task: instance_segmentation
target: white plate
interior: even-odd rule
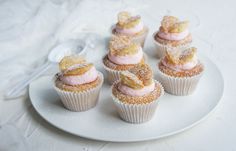
[[[110,94],[110,85],[105,82],[102,88],[99,101],[96,107],[86,112],[72,112],[64,108],[52,86],[52,77],[43,77],[33,82],[30,86],[30,91],[29,91],[32,104],[39,114],[47,121],[56,127],[67,132],[86,138],[105,141],[120,142],[126,142],[141,141],[161,138],[163,137],[172,135],[183,131],[195,125],[204,119],[218,104],[223,93],[224,84],[222,76],[215,64],[211,62],[208,58],[202,57],[201,59],[205,66],[205,73],[201,79],[197,89],[193,95],[189,96],[176,96],[165,94],[160,101],[156,114],[152,120],[143,124],[132,124],[122,121],[119,117],[112,102]],[[149,62],[152,66],[155,73],[155,67],[157,60],[150,57]]]

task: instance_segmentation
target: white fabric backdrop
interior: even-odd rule
[[[95,1],[89,0],[11,0],[0,0],[0,77],[1,81],[0,88],[0,126],[0,147],[0,151],[25,150],[23,146],[28,146],[28,149],[38,151],[45,150],[54,151],[67,150],[74,151],[81,150],[85,151],[96,150],[153,150],[153,149],[165,151],[174,150],[194,150],[198,151],[219,150],[236,150],[235,140],[236,134],[236,121],[235,112],[236,104],[235,100],[236,96],[235,89],[236,79],[235,81],[236,73],[235,67],[236,63],[236,48],[235,44],[236,40],[236,8],[235,10],[236,2],[233,0],[204,0],[206,1],[182,0],[175,1],[167,0],[133,0],[127,1],[123,0],[99,0]],[[221,70],[223,74],[225,82],[225,91],[221,103],[213,115],[196,127],[183,133],[173,136],[167,138],[139,143],[108,143],[89,140],[68,134],[55,128],[46,122],[38,115],[30,104],[26,91],[21,98],[10,100],[5,100],[3,96],[4,92],[18,81],[31,72],[46,60],[46,55],[56,42],[64,40],[70,37],[76,37],[80,31],[86,31],[99,33],[105,37],[109,36],[109,29],[111,25],[116,19],[116,13],[124,9],[140,13],[144,21],[151,29],[149,37],[158,27],[161,16],[169,13],[179,15],[189,19],[192,23],[192,29],[195,43],[201,53],[203,53],[210,57],[218,66]],[[151,47],[145,49],[151,52]]]

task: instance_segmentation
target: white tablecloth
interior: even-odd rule
[[[65,150],[76,151],[88,151],[143,150],[157,150],[166,151],[175,150],[181,151],[186,150],[203,151],[216,150],[214,151],[231,150],[236,150],[235,137],[236,139],[236,100],[235,86],[236,82],[236,19],[236,1],[232,0],[204,0],[206,1],[182,0],[175,1],[167,0],[151,0],[147,1],[143,0],[138,1],[110,0],[87,1],[83,0],[2,0],[0,3],[0,77],[1,81],[0,88],[0,126],[0,151],[25,150],[23,146],[28,146],[28,150],[41,151],[61,151]],[[205,54],[215,62],[223,73],[225,84],[225,90],[221,102],[213,114],[203,122],[195,127],[183,133],[162,139],[136,143],[109,143],[89,140],[68,134],[52,126],[43,120],[36,112],[31,105],[27,93],[18,99],[8,100],[4,99],[3,95],[5,91],[44,62],[49,51],[56,42],[64,40],[77,34],[82,31],[96,32],[105,37],[109,36],[109,30],[112,23],[115,23],[117,12],[124,9],[140,13],[144,21],[151,28],[149,36],[158,28],[161,17],[166,14],[179,15],[188,18],[192,24],[192,31],[195,43],[201,53]]]

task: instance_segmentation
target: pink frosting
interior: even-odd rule
[[[96,80],[97,76],[98,78],[98,73],[96,69],[94,68],[96,67],[92,67],[92,68],[83,74],[82,75],[68,76],[63,76],[63,74],[60,78],[61,81],[62,79],[63,83],[70,85],[79,85],[92,82],[92,81]]]
[[[142,60],[143,56],[143,52],[141,47],[139,47],[139,49],[137,53],[133,55],[119,56],[112,55],[110,52],[108,55],[109,60],[110,60],[115,63],[118,64],[122,65],[131,64],[136,64],[140,62]]]
[[[144,95],[149,93],[153,91],[155,89],[155,85],[154,81],[151,85],[143,87],[142,89],[133,89],[127,86],[123,85],[120,84],[118,87],[119,90],[123,93],[130,96],[144,96]]]
[[[119,28],[117,25],[115,29],[116,31],[116,32],[128,35],[136,35],[134,34],[138,33],[143,30],[144,27],[143,22],[140,21],[137,25],[132,28]]]
[[[189,34],[189,30],[186,30],[180,33],[167,33],[160,31],[158,32],[158,36],[163,39],[175,41],[181,40],[188,36]]]
[[[166,58],[162,59],[162,61],[163,65],[173,70],[177,71],[190,70],[194,68],[199,62],[196,56],[196,54],[193,59],[191,61],[184,64],[176,65],[171,64],[167,62]]]

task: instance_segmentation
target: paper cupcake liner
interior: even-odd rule
[[[108,67],[104,64],[103,63],[103,68],[104,68],[107,74],[107,78],[110,84],[113,84],[114,82],[119,80],[120,78],[121,71],[122,72],[127,70],[115,70]],[[148,57],[146,53],[144,51],[143,53],[144,61],[146,62],[148,59]]]
[[[144,29],[145,31],[143,34],[135,36],[132,37],[132,40],[133,42],[141,45],[141,47],[144,47],[145,41],[149,31],[148,27],[145,26],[144,28],[146,29]]]
[[[97,86],[93,88],[80,92],[75,92],[62,90],[54,85],[54,87],[56,91],[61,99],[62,102],[65,107],[66,108],[72,111],[74,111],[79,112],[88,110],[96,106],[96,105],[98,101],[100,90],[103,83],[103,77],[102,73],[99,72],[99,76],[101,79],[101,83]]]
[[[144,44],[149,31],[149,28],[146,26],[144,26],[144,31],[145,29],[144,33],[143,33],[139,35],[131,36],[133,42],[141,45],[141,47],[144,47]],[[116,35],[114,32],[114,30],[115,26],[112,26],[111,30],[112,28],[112,35]]]
[[[200,79],[203,73],[202,71],[200,74],[190,77],[173,77],[168,75],[164,73],[158,68],[158,79],[161,83],[163,86],[165,91],[168,93],[179,96],[183,96],[192,94],[195,90]]]
[[[114,70],[107,67],[105,67],[107,66],[103,64],[103,66],[107,74],[107,78],[110,84],[113,84],[114,82],[119,80],[120,79],[120,75],[122,71],[123,72],[124,71]]]
[[[191,43],[187,43],[182,45],[176,46],[175,47],[173,46],[162,44],[155,40],[155,36],[157,33],[156,31],[153,35],[153,38],[156,50],[155,49],[157,58],[162,58],[165,54],[166,50],[171,47],[177,48],[180,49],[185,49],[190,47],[191,45]]]
[[[124,103],[117,98],[112,94],[113,101],[115,105],[119,115],[121,118],[122,119],[127,122],[137,124],[146,122],[152,119],[153,115],[154,115],[158,105],[159,99],[163,96],[164,92],[164,90],[161,84],[157,81],[154,82],[157,83],[161,86],[161,95],[155,100],[149,103],[143,104],[130,104]],[[115,84],[113,84],[112,89],[114,85]]]

